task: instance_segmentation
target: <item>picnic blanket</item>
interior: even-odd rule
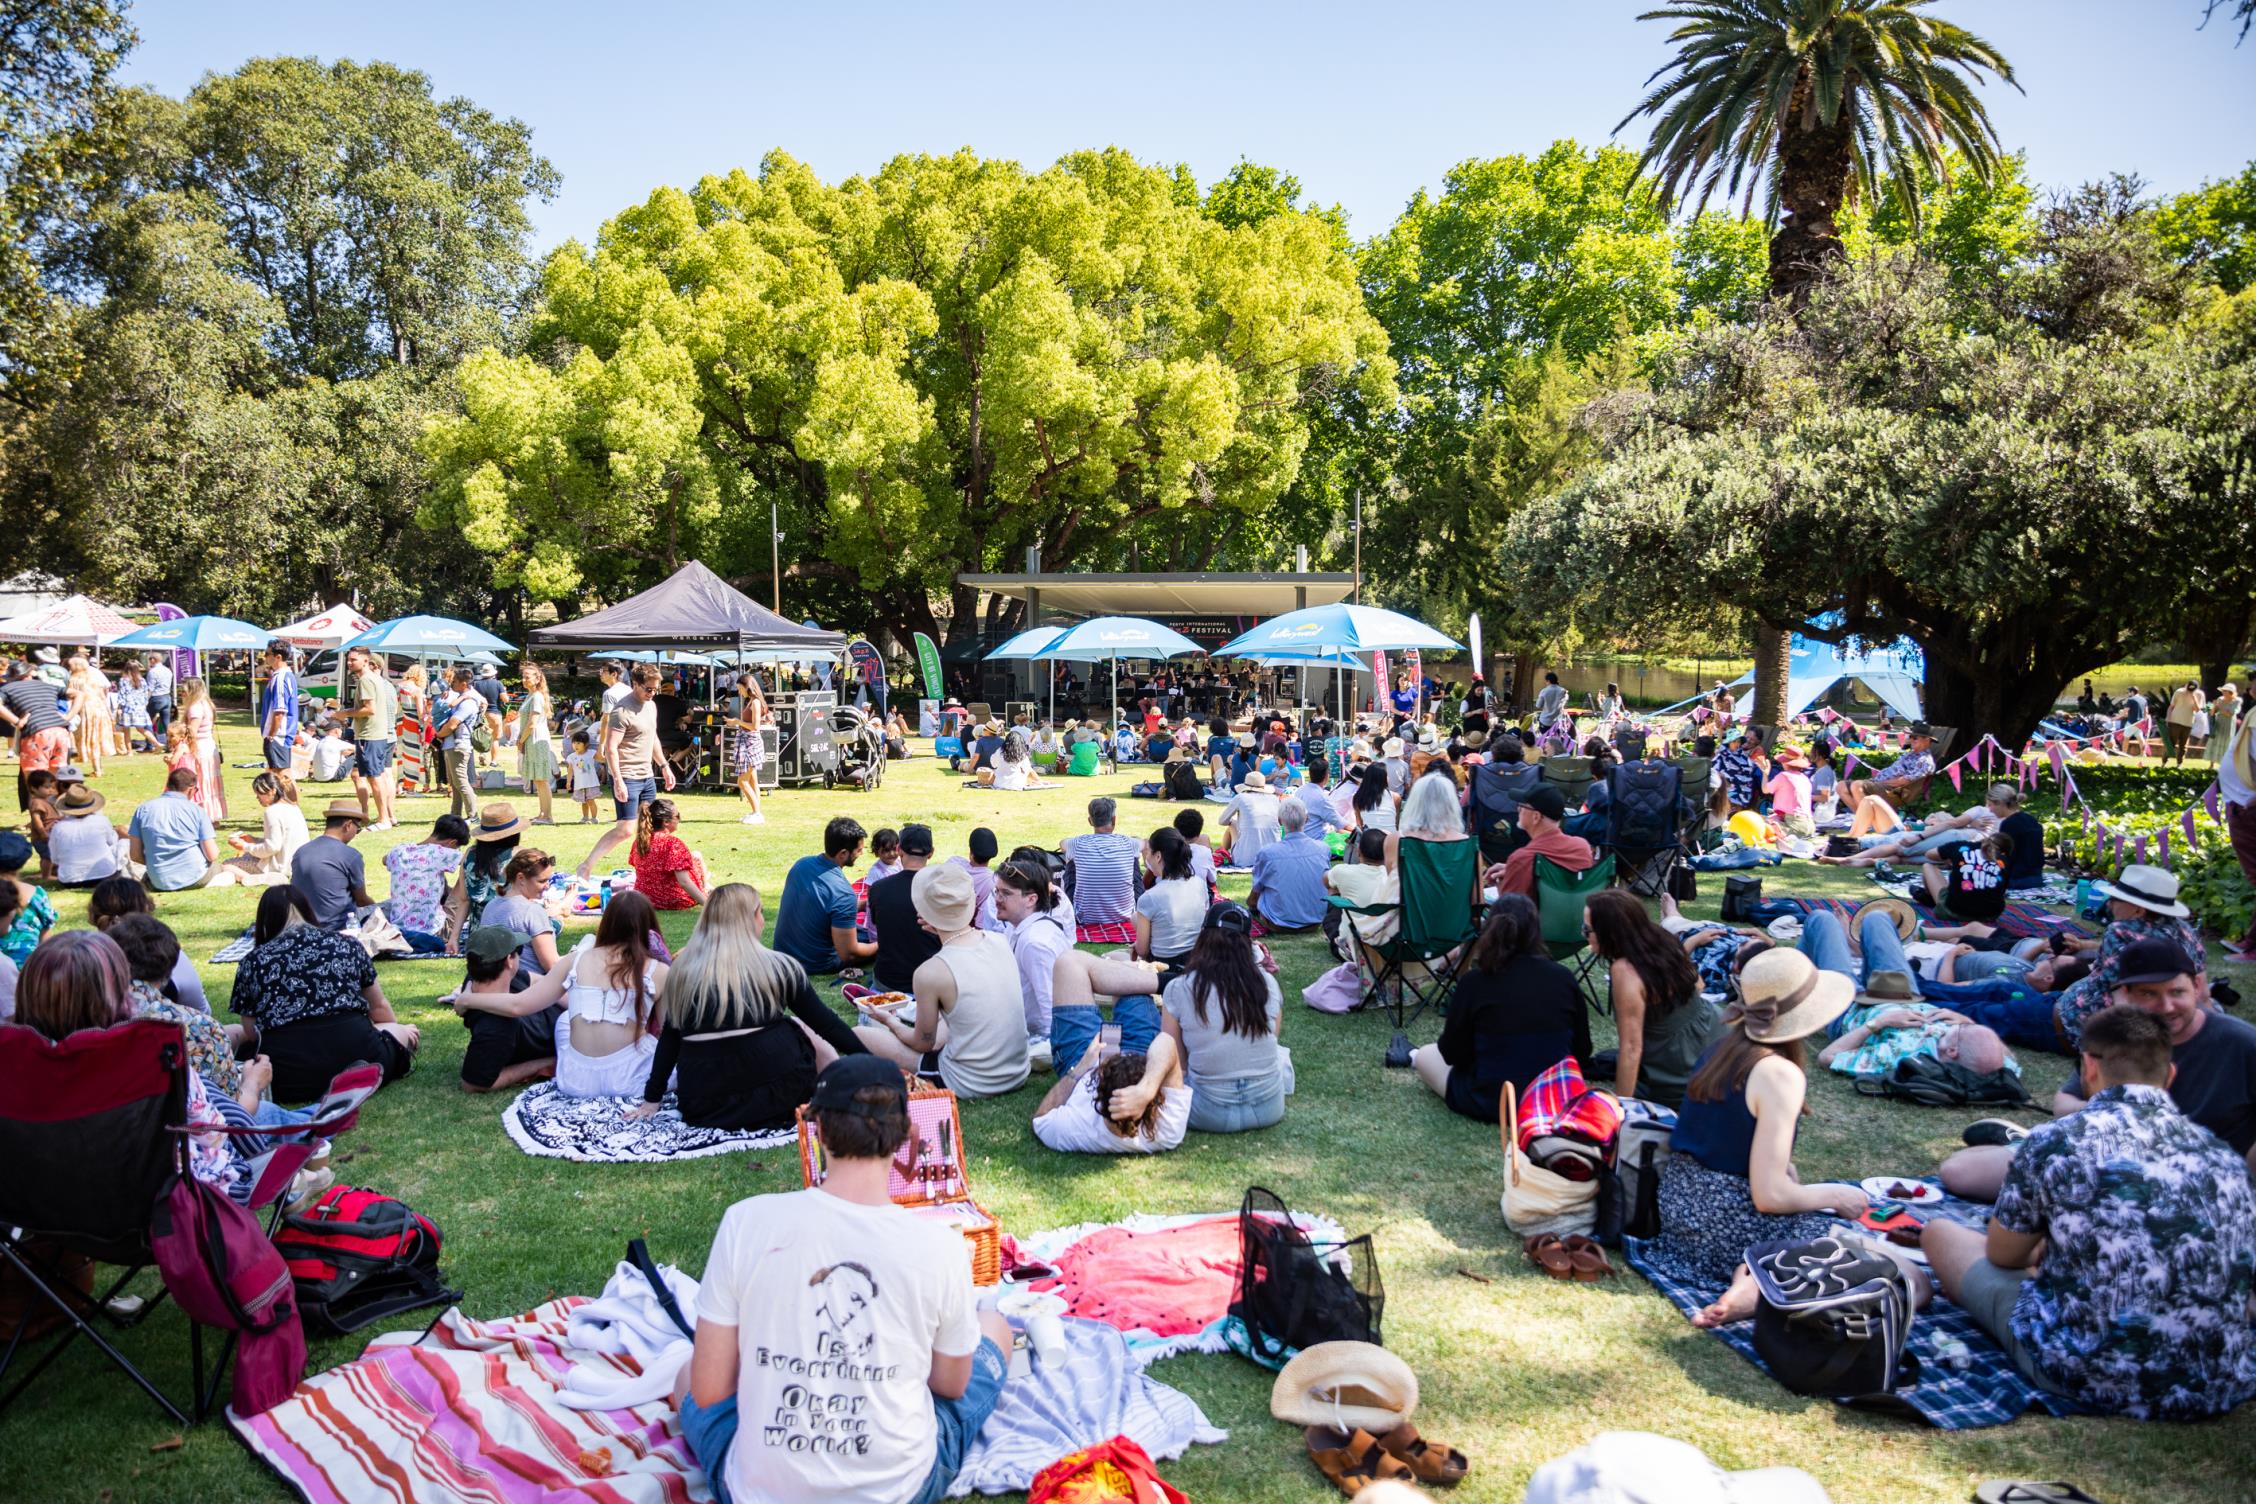
[[[795,1144],[796,1129],[739,1132],[692,1127],[684,1122],[670,1093],[654,1117],[630,1121],[623,1115],[631,1100],[617,1097],[566,1097],[551,1082],[543,1081],[528,1087],[505,1107],[501,1121],[510,1138],[527,1154],[587,1163],[663,1162]]]
[[[1241,1267],[1237,1212],[1172,1216],[1133,1215],[1119,1222],[1079,1224],[1015,1239],[1020,1260],[1050,1264],[1060,1276],[1028,1287],[1059,1293],[1073,1316],[1100,1321],[1122,1332],[1138,1366],[1182,1353],[1228,1351],[1224,1328],[1230,1302],[1236,1298]],[[1338,1224],[1320,1216],[1295,1212],[1294,1221],[1318,1241],[1338,1241],[1344,1236]]]
[[[236,965],[249,956],[254,948],[252,929],[246,928],[242,933],[225,945],[210,958],[210,965]],[[426,953],[385,953],[372,958],[378,962],[452,960],[459,964],[461,957],[449,957],[440,952]]]
[[[2073,917],[2053,914],[2030,902],[2010,901],[1995,925],[2003,932],[2017,938],[2048,936],[2055,932],[2082,934],[2089,932]],[[1831,912],[1847,927],[1865,901],[1831,898],[1781,896],[1764,898],[1754,911],[1760,923],[1787,916],[1802,918],[1816,912]],[[1890,895],[1910,901],[1925,923],[1943,923],[1924,898],[1912,898],[1907,887],[1901,889],[1880,884]]]
[[[1078,925],[1076,933],[1077,942],[1083,944],[1133,944],[1134,932],[1132,921],[1124,920],[1106,923],[1083,923]]]
[[[2088,929],[2072,916],[2055,914],[2026,899],[2009,900],[1995,924],[2000,931],[2016,938],[2046,937],[2054,933],[2089,934]],[[1940,915],[1915,878],[1892,883],[1882,881],[1876,872],[1872,880],[1892,896],[1907,900],[1917,910],[1924,924],[1953,924],[1958,922]]]
[[[710,1483],[679,1435],[668,1399],[615,1410],[576,1410],[558,1399],[574,1364],[598,1363],[635,1373],[636,1359],[571,1346],[570,1315],[583,1300],[566,1296],[519,1317],[479,1323],[452,1309],[427,1336],[396,1332],[374,1339],[361,1358],[306,1380],[290,1398],[261,1416],[227,1418],[244,1444],[307,1504],[346,1504],[374,1498],[397,1504],[451,1504],[468,1499],[513,1504],[582,1499],[610,1504],[692,1504],[713,1498]],[[1156,1458],[1178,1457],[1189,1445],[1226,1439],[1186,1395],[1145,1377],[1129,1360],[1119,1333],[1095,1323],[1068,1322],[1068,1358],[1053,1371],[1037,1367],[1009,1379],[996,1409],[965,1458],[951,1493],[1023,1491],[1042,1467],[1074,1451],[1126,1433]]]

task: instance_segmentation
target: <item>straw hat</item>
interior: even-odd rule
[[[1852,917],[1847,928],[1852,935],[1860,934],[1866,916],[1876,913],[1886,914],[1894,925],[1901,940],[1910,941],[1918,931],[1919,917],[1917,911],[1906,901],[1891,897],[1873,899],[1861,906]]]
[[[1464,746],[1469,750],[1479,750],[1485,746],[1487,741],[1487,732],[1475,728],[1464,732],[1461,737]]]
[[[105,799],[103,795],[81,784],[76,784],[60,795],[55,805],[60,815],[67,818],[88,816],[97,813],[104,807]]]
[[[1917,987],[1909,975],[1900,971],[1886,970],[1873,972],[1855,996],[1854,1006],[1883,1006],[1915,1004],[1921,1001]]]
[[[2159,915],[2183,919],[2190,916],[2191,910],[2179,900],[2179,878],[2165,869],[2145,864],[2131,864],[2112,882],[2102,881],[2093,884],[2093,891],[2137,905]]]
[[[1420,726],[1417,736],[1417,745],[1419,749],[1430,753],[1439,750],[1442,744],[1437,728],[1431,724]]]
[[[525,824],[508,801],[494,801],[483,806],[479,813],[479,824],[474,836],[475,841],[486,842],[498,840],[520,832],[525,828]]]
[[[1300,1426],[1327,1426],[1382,1435],[1403,1423],[1416,1409],[1420,1392],[1415,1374],[1400,1357],[1374,1344],[1356,1341],[1330,1341],[1303,1348],[1282,1368],[1272,1386],[1271,1411],[1275,1419]]]
[[[947,935],[971,928],[975,921],[978,901],[973,879],[967,870],[952,861],[918,869],[912,882],[911,894],[913,907],[919,916],[936,931]]]
[[[1404,744],[1400,737],[1389,737],[1384,742],[1381,750],[1384,757],[1388,759],[1397,759],[1402,757],[1405,749]]]
[[[1749,960],[1741,974],[1741,1027],[1750,1039],[1767,1044],[1787,1043],[1817,1033],[1850,1008],[1855,986],[1845,974],[1817,968],[1807,955],[1796,949],[1775,947]]]
[[[327,806],[324,813],[325,820],[344,820],[348,819],[366,824],[368,820],[367,812],[357,800],[340,800],[332,800]],[[506,804],[493,807],[506,810]]]
[[[1268,781],[1265,775],[1258,769],[1251,769],[1238,780],[1238,785],[1242,790],[1267,791]]]

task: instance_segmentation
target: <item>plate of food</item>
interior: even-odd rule
[[[1893,1202],[1908,1206],[1937,1204],[1945,1199],[1943,1191],[1938,1187],[1914,1178],[1902,1177],[1869,1177],[1860,1181],[1860,1187],[1871,1200]]]

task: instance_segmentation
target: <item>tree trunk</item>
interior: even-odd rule
[[[1814,118],[1809,74],[1806,66],[1793,90],[1780,131],[1777,163],[1774,168],[1784,222],[1769,244],[1769,270],[1772,296],[1802,307],[1814,283],[1846,255],[1836,222],[1851,181],[1854,120],[1857,102],[1853,89],[1845,93],[1835,119],[1828,123]]]
[[[2225,599],[2190,613],[2185,644],[2198,667],[2202,689],[2213,694],[2229,677],[2256,624],[2256,603],[2243,596],[2237,599]]]
[[[1994,736],[2001,745],[2017,754],[2053,708],[2057,694],[2056,680],[2044,676],[2001,674],[1972,675],[1936,664],[1930,657],[1924,692],[1927,719],[1934,725],[1953,728],[1957,734],[1944,753],[1948,759],[1961,756],[1986,734]]]
[[[1753,627],[1755,666],[1751,719],[1753,724],[1784,727],[1787,720],[1787,698],[1791,643],[1791,633],[1757,618]]]

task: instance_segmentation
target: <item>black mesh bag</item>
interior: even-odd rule
[[[1250,1358],[1266,1367],[1278,1368],[1298,1350],[1326,1341],[1349,1340],[1380,1344],[1384,1293],[1369,1235],[1343,1241],[1315,1240],[1299,1227],[1280,1198],[1263,1188],[1249,1188],[1240,1211],[1241,1267],[1239,1294],[1229,1311],[1245,1326]]]

